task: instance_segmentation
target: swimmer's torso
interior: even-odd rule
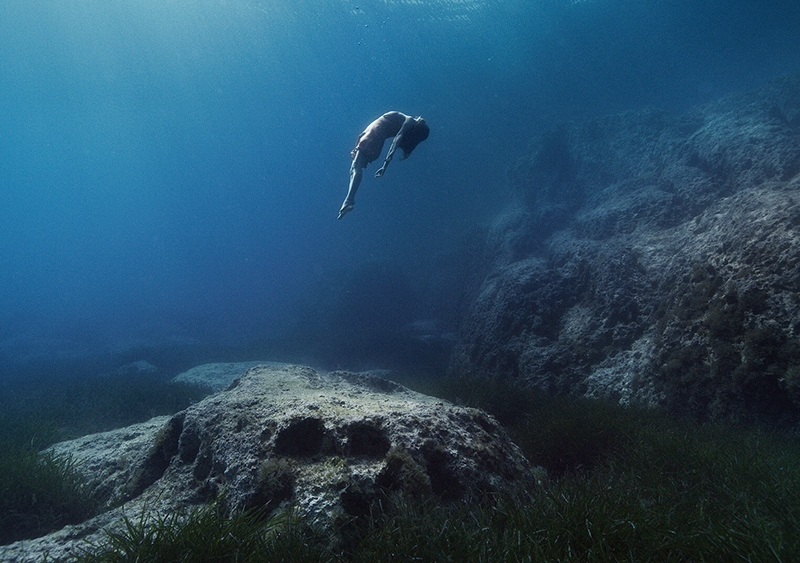
[[[375,160],[379,157],[386,139],[394,137],[400,130],[407,117],[403,114],[394,110],[383,115],[371,123],[360,135],[358,141],[356,148],[360,153],[366,157],[368,163]]]

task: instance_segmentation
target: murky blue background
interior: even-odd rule
[[[751,0],[450,0],[4,0],[0,13],[0,365],[15,366],[35,358],[85,355],[175,343],[237,343],[281,337],[289,325],[297,336],[317,309],[335,319],[307,331],[310,335],[360,325],[366,331],[437,317],[436,296],[424,293],[436,281],[441,260],[507,202],[506,169],[525,153],[529,138],[557,121],[651,106],[677,111],[730,92],[756,87],[778,74],[800,70],[800,3]],[[349,152],[362,128],[388,109],[426,117],[432,133],[407,162],[396,159],[380,181],[371,176],[378,165],[368,167],[353,213],[335,220],[348,185]],[[348,316],[355,306],[373,313]],[[386,291],[386,279],[403,281]],[[361,271],[361,282],[347,277]]]

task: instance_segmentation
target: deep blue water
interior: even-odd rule
[[[442,256],[457,261],[466,235],[492,218],[507,202],[506,169],[524,154],[529,138],[558,121],[652,106],[676,112],[727,93],[753,88],[782,73],[800,71],[800,2],[790,1],[721,0],[4,0],[0,12],[0,365],[15,365],[37,358],[88,354],[175,343],[234,343],[304,334],[318,341],[332,332],[346,336],[444,316],[458,307],[448,300]],[[347,189],[349,153],[361,129],[388,109],[426,117],[432,133],[407,161],[394,160],[382,179],[372,178],[377,162],[367,168],[354,211],[338,222],[336,216]]]

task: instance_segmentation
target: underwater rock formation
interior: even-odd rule
[[[240,362],[208,363],[197,366],[179,374],[172,379],[176,382],[190,384],[205,388],[213,392],[217,392],[226,388],[237,378],[242,375],[249,369],[258,365],[269,365],[274,366],[287,364],[265,361],[244,361]]]
[[[137,519],[143,511],[157,517],[216,499],[226,510],[259,509],[269,511],[293,508],[310,521],[325,527],[385,508],[396,493],[412,498],[429,497],[443,502],[474,499],[497,492],[535,486],[537,473],[492,417],[479,410],[460,407],[409,390],[397,384],[368,373],[335,372],[323,375],[308,367],[269,365],[252,367],[225,390],[215,394],[171,417],[158,417],[146,423],[58,444],[52,449],[61,454],[71,454],[96,489],[108,499],[103,515],[44,537],[0,547],[0,561],[40,561],[46,552],[56,561],[87,541],[103,542],[103,531],[122,525],[122,516]]]
[[[800,75],[774,80],[759,91],[727,97],[675,117],[660,111],[646,110],[561,125],[534,142],[532,153],[515,166],[510,174],[517,201],[493,224],[487,239],[480,283],[451,361],[452,371],[491,377],[513,377],[554,393],[599,396],[618,401],[658,405],[703,419],[796,421],[800,408]]]

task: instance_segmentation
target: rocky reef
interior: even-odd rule
[[[515,202],[493,223],[486,241],[479,280],[450,365],[451,371],[495,378],[514,378],[553,393],[595,396],[661,406],[702,419],[797,421],[800,406],[800,79],[800,74],[775,80],[758,91],[728,97],[676,116],[651,109],[560,125],[532,142],[530,153],[509,171]]]
[[[103,543],[107,532],[123,525],[125,517],[138,518],[143,513],[155,519],[215,500],[228,513],[255,508],[268,515],[279,510],[294,510],[308,522],[330,529],[333,537],[338,524],[388,508],[396,494],[411,499],[427,498],[444,503],[477,499],[487,495],[536,486],[537,473],[493,418],[480,410],[461,407],[418,393],[370,373],[334,372],[326,375],[307,367],[275,364],[251,367],[227,388],[173,416],[155,418],[146,423],[56,444],[52,449],[59,455],[70,455],[98,494],[107,500],[99,516],[41,538],[0,547],[0,561],[39,562],[46,555],[57,561],[91,543]],[[181,380],[219,381],[245,367],[241,364],[217,364],[185,373]]]

